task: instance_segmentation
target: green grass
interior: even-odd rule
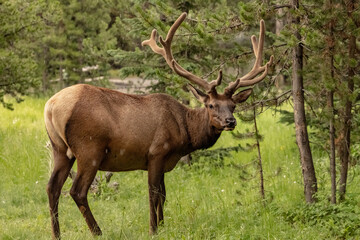
[[[256,165],[251,163],[256,157],[256,152],[239,152],[226,159],[224,167],[214,167],[198,162],[191,166],[179,165],[171,172],[166,174],[167,200],[165,206],[165,225],[159,228],[159,234],[153,237],[148,236],[149,211],[148,206],[147,172],[140,171],[116,173],[112,179],[120,184],[117,191],[102,184],[102,194],[89,193],[89,202],[93,212],[103,232],[103,236],[97,239],[328,239],[356,239],[359,234],[360,212],[358,188],[360,182],[358,166],[351,169],[348,191],[348,201],[335,207],[330,205],[326,200],[329,193],[328,158],[319,152],[315,152],[314,156],[319,182],[319,203],[314,206],[307,206],[304,202],[301,170],[293,127],[278,123],[279,117],[269,110],[258,118],[259,132],[265,136],[261,146],[264,170],[266,197],[265,205],[261,200],[259,192],[259,182]],[[0,239],[49,239],[51,235],[50,221],[46,191],[46,185],[49,178],[51,166],[51,157],[43,121],[43,109],[46,99],[26,98],[25,102],[15,106],[15,111],[0,110]],[[60,226],[63,239],[89,239],[91,235],[81,214],[68,194],[71,184],[69,179],[64,186],[59,206]],[[215,147],[234,146],[240,142],[233,139],[229,133],[224,133]],[[238,129],[243,130],[252,126],[239,123]],[[241,169],[232,167],[230,163],[248,166]]]

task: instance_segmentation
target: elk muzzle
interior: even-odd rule
[[[234,129],[237,124],[236,119],[233,117],[228,117],[230,118],[226,118],[225,121],[226,124],[224,130],[230,131]]]

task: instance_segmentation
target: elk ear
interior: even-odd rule
[[[252,92],[252,88],[248,88],[250,89],[246,89],[242,91],[241,91],[235,95],[233,97],[232,95],[232,100],[236,103],[240,103],[246,101],[251,94]]]
[[[189,84],[188,86],[193,95],[200,101],[203,103],[205,103],[208,98],[208,95],[204,93],[198,89]]]

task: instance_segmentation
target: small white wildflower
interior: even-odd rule
[[[283,175],[284,178],[286,178],[286,175]]]
[[[222,189],[221,192],[224,192],[226,190]]]
[[[39,181],[34,182],[37,184],[38,184]]]

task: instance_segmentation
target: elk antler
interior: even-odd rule
[[[177,74],[187,79],[192,83],[197,85],[202,88],[209,93],[210,92],[214,92],[216,87],[221,84],[222,76],[222,71],[220,70],[217,80],[214,80],[210,83],[203,79],[189,72],[183,68],[177,63],[173,57],[171,50],[171,43],[175,33],[178,28],[185,19],[187,15],[186,13],[182,13],[178,19],[174,23],[169,30],[165,40],[160,36],[159,40],[163,48],[159,47],[156,42],[156,37],[157,33],[156,29],[153,30],[149,39],[142,42],[142,46],[148,45],[154,52],[163,56],[170,68],[174,70]]]
[[[273,60],[273,56],[271,56],[269,61],[263,66],[261,66],[262,61],[264,41],[265,35],[265,24],[264,20],[260,20],[260,24],[259,43],[257,40],[255,35],[254,34],[251,38],[254,54],[256,58],[254,65],[250,72],[245,75],[244,76],[237,79],[236,81],[229,84],[225,91],[226,94],[231,95],[239,88],[253,85],[259,82],[265,78],[268,72],[268,67],[272,64]],[[256,77],[259,73],[263,72],[260,76]]]

